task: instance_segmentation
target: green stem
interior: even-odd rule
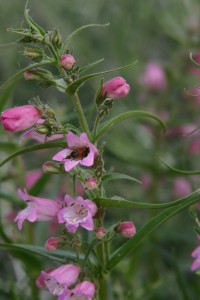
[[[107,283],[106,278],[105,276],[101,276],[99,279],[99,285],[98,296],[98,300],[108,300],[107,287]]]
[[[93,138],[94,140],[99,126],[99,124],[101,119],[99,115],[97,115],[97,116],[94,123],[93,134]]]
[[[80,123],[83,130],[87,135],[90,140],[91,138],[91,136],[89,128],[83,111],[82,106],[81,104],[77,93],[76,93],[72,96],[73,100],[74,106],[77,114],[79,118]]]

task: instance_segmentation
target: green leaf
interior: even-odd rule
[[[15,150],[16,150],[20,147],[14,143],[5,142],[1,142],[1,144],[0,151],[3,152],[8,152],[12,150],[12,151]]]
[[[61,51],[61,55],[65,53],[73,37],[81,31],[90,27],[105,27],[111,25],[108,23],[104,24],[88,24],[81,27],[77,29],[69,35],[69,36],[64,43]]]
[[[5,163],[9,161],[13,158],[26,153],[36,151],[42,149],[46,149],[60,147],[66,147],[66,143],[64,142],[46,142],[48,143],[34,145],[32,146],[25,147],[13,153],[5,159],[0,163],[0,167],[4,165]]]
[[[21,78],[24,72],[28,71],[29,69],[36,68],[40,66],[49,65],[47,64],[52,64],[52,61],[48,60],[44,61],[40,61],[42,62],[32,64],[22,69],[9,78],[5,83],[0,86],[0,89],[3,89],[13,82],[15,82]]]
[[[113,180],[124,179],[134,181],[138,183],[142,184],[142,182],[133,177],[130,176],[125,174],[115,173],[109,173],[107,174],[102,177],[102,181],[105,182],[107,182]]]
[[[69,260],[76,261],[77,259],[76,254],[73,253],[68,251],[58,250],[51,252],[48,251],[42,247],[32,245],[14,244],[7,243],[7,244],[0,243],[0,248],[8,249],[14,251],[27,253],[25,254],[32,254],[37,255],[51,259],[62,263],[66,263],[66,259]]]
[[[138,232],[113,253],[111,257],[106,266],[106,270],[109,271],[114,267],[126,256],[133,252],[144,240],[147,237],[156,229],[161,225],[164,223],[173,216],[180,212],[184,209],[197,202],[200,201],[200,197],[199,192],[200,190],[197,190],[195,193],[191,194],[184,199],[179,203],[172,207],[168,208],[161,212],[144,224],[142,228],[138,230]]]
[[[160,158],[163,163],[167,168],[176,173],[186,175],[195,175],[200,174],[200,171],[192,171],[180,170],[172,167],[167,164],[164,160]]]
[[[166,127],[163,121],[158,117],[150,113],[143,111],[130,111],[123,113],[113,118],[102,125],[97,134],[94,138],[93,142],[94,142],[98,141],[100,137],[115,125],[129,118],[134,117],[150,118],[155,120],[160,124],[164,131],[164,132],[166,131]]]
[[[83,67],[79,68],[79,72],[80,74],[85,72],[92,68],[103,61],[104,61],[104,58],[103,58],[99,60],[98,60],[87,65]]]
[[[106,71],[99,72],[97,73],[89,74],[79,78],[76,80],[71,84],[67,87],[66,92],[72,95],[76,92],[83,83],[89,79],[95,77],[108,73],[123,69],[134,65],[137,61],[136,61],[132,63],[122,67],[120,67]]]
[[[151,209],[161,209],[168,208],[174,206],[175,206],[181,203],[186,199],[189,197],[187,196],[180,198],[175,201],[168,202],[160,204],[155,204],[140,202],[135,202],[131,201],[121,198],[98,198],[94,198],[93,201],[100,206],[104,207],[121,208],[132,208]],[[196,192],[193,193],[189,195],[195,195],[198,193]]]
[[[7,193],[5,193],[1,191],[0,194],[0,199],[6,200],[12,203],[13,204],[18,204],[16,205],[20,207],[20,208],[24,207],[24,203],[16,197],[13,196]]]
[[[35,30],[35,31],[39,33],[43,36],[47,35],[46,34],[45,30],[41,27],[29,16],[28,2],[27,0],[24,11],[25,18],[30,27]]]

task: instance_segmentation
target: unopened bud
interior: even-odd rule
[[[24,53],[24,56],[32,58],[35,61],[41,61],[43,57],[43,51],[44,53],[43,49],[36,47],[25,47],[24,51],[23,55]]]
[[[65,69],[67,70],[71,70],[76,61],[72,55],[70,54],[65,54],[61,57],[60,62],[61,66]]]
[[[98,185],[97,183],[97,179],[95,178],[88,178],[85,184],[85,187],[90,190],[96,189]]]
[[[53,174],[58,174],[65,173],[64,170],[60,164],[61,163],[51,162],[53,161],[48,161],[42,164],[44,165],[42,166],[43,170],[44,173]]]
[[[27,80],[39,80],[41,78],[39,74],[38,75],[38,70],[35,68],[31,69],[30,69],[25,72],[24,73],[24,79]]]
[[[58,237],[51,237],[46,241],[45,245],[45,249],[49,251],[53,251],[57,249],[62,245],[63,241],[63,239]]]
[[[95,235],[97,239],[101,240],[105,237],[106,233],[106,229],[105,231],[104,227],[100,227],[95,230]]]
[[[41,125],[39,126],[34,130],[38,133],[41,134],[48,134],[49,132],[49,128],[48,127],[44,125]]]
[[[59,48],[61,47],[62,43],[62,37],[60,33],[59,33],[57,29],[54,29],[54,31],[52,37],[52,41],[53,45]]]
[[[121,235],[127,238],[131,238],[136,232],[136,229],[133,223],[134,222],[130,222],[126,221],[128,222],[121,222],[118,227],[117,230]]]

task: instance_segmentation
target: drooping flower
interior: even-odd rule
[[[133,223],[134,222],[130,222],[126,221],[127,222],[121,222],[118,227],[118,232],[123,236],[127,238],[131,238],[136,232],[136,229]]]
[[[65,290],[63,294],[58,297],[58,300],[92,300],[94,296],[95,292],[95,286],[92,282],[86,281],[80,282],[82,283],[77,284],[75,288],[71,290],[67,289]]]
[[[22,225],[24,221],[26,219],[31,222],[40,221],[47,221],[51,220],[56,217],[58,212],[60,209],[60,205],[55,201],[48,199],[31,196],[27,192],[25,188],[23,193],[20,189],[18,189],[18,193],[19,197],[27,203],[27,207],[19,212],[16,217],[14,221],[18,222],[18,227],[20,231],[22,229]]]
[[[144,86],[153,91],[163,91],[166,87],[167,83],[166,81],[166,77],[163,69],[159,64],[155,63],[149,63],[146,67],[146,68],[143,74],[140,79],[140,83]]]
[[[195,260],[193,262],[191,266],[191,271],[197,271],[195,270],[200,269],[200,246],[197,246],[194,250],[191,255]],[[199,239],[200,239],[199,235],[198,238]]]
[[[62,245],[63,241],[63,239],[59,237],[52,237],[48,238],[48,239],[45,244],[45,249],[49,251],[53,251],[57,249]]]
[[[127,84],[125,79],[121,77],[116,77],[104,83],[102,87],[101,94],[102,96],[106,94],[106,97],[112,99],[119,99],[124,97],[129,93],[130,89],[130,88],[129,84]]]
[[[81,269],[77,266],[71,264],[67,264],[59,267],[49,272],[43,271],[41,272],[42,278],[43,280],[44,278],[44,283],[45,285],[53,295],[59,295],[63,294],[64,290],[68,288],[70,286],[75,283],[79,275]]]
[[[80,196],[75,199],[68,195],[66,195],[64,201],[64,202],[66,206],[58,212],[58,222],[61,223],[65,223],[65,225],[69,232],[74,233],[75,233],[79,225],[84,228],[88,230],[93,230],[94,226],[93,220],[92,218],[95,214],[97,210],[97,207],[95,203],[90,200],[87,199],[85,200],[81,197]]]
[[[22,131],[31,127],[41,118],[41,116],[38,110],[32,105],[24,105],[26,106],[21,106],[12,108],[5,111],[1,114],[0,119],[5,130],[12,132],[15,132]]]
[[[60,63],[63,68],[67,70],[71,70],[76,61],[74,57],[70,54],[66,54],[62,55],[62,56],[60,60]]]
[[[69,132],[66,137],[67,141],[68,148],[66,148],[63,150],[57,153],[52,159],[54,160],[63,162],[66,171],[69,171],[77,165],[79,164],[85,166],[91,166],[94,164],[94,160],[97,156],[98,155],[98,151],[96,147],[90,142],[86,134],[87,133],[81,133],[80,137],[71,132]]]

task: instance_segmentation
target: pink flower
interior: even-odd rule
[[[43,271],[41,273],[42,277],[43,275],[45,285],[53,295],[59,295],[63,294],[64,290],[70,286],[75,283],[79,275],[81,269],[78,267],[74,265],[70,264],[66,264],[49,272]]]
[[[191,256],[194,258],[196,259],[194,260],[191,266],[191,271],[195,271],[200,268],[200,245],[199,247],[198,245],[192,253]],[[199,237],[198,238],[199,240]]]
[[[40,288],[44,288],[46,287],[45,283],[45,279],[42,273],[37,277],[35,282],[37,287]],[[47,269],[43,272],[48,273],[49,273],[55,269],[50,268],[48,269]]]
[[[166,87],[166,77],[164,71],[160,65],[156,63],[151,63],[147,65],[145,70],[143,74],[140,79],[140,83],[149,89],[153,91],[161,91],[165,89]]]
[[[112,99],[119,99],[124,97],[129,93],[130,89],[130,88],[129,84],[127,84],[125,79],[121,77],[116,77],[108,81],[103,84],[101,94],[102,96],[106,94],[106,97]]]
[[[97,179],[95,178],[88,178],[85,184],[85,187],[90,190],[92,190],[96,188],[97,188],[98,184],[97,183]]]
[[[63,239],[58,237],[52,237],[48,238],[48,239],[45,244],[45,249],[49,251],[53,251],[57,249],[62,245],[63,241]]]
[[[41,77],[38,73],[39,70],[35,68],[31,69],[30,69],[26,71],[25,71],[23,75],[24,75],[24,79],[27,80],[36,80],[41,79]]]
[[[95,231],[95,235],[97,239],[102,240],[105,236],[106,235],[106,231],[104,227],[98,227],[100,228],[96,228]]]
[[[15,132],[22,131],[33,126],[41,117],[39,111],[32,105],[24,105],[26,106],[21,106],[12,108],[5,111],[1,114],[0,119],[5,130],[12,132]]]
[[[72,68],[76,61],[72,55],[68,54],[65,54],[61,57],[60,62],[61,66],[65,69],[68,70],[72,69]]]
[[[87,199],[85,200],[81,197],[80,196],[75,199],[68,195],[66,195],[64,201],[66,205],[66,207],[62,209],[58,212],[58,222],[61,223],[65,223],[65,225],[69,232],[74,233],[75,233],[79,225],[88,230],[93,230],[94,226],[93,220],[92,218],[95,214],[97,210],[97,207],[95,203],[90,200]]]
[[[94,296],[95,292],[95,286],[92,282],[86,281],[80,282],[82,283],[77,284],[75,288],[71,290],[66,289],[63,294],[58,297],[58,300],[92,300]]]
[[[71,132],[70,131],[67,135],[67,141],[68,147],[61,151],[56,154],[52,159],[58,161],[64,162],[65,170],[69,171],[77,165],[79,164],[85,166],[91,166],[94,164],[94,160],[98,154],[98,151],[96,147],[89,141],[87,136],[86,133],[82,133],[79,137]]]
[[[183,177],[179,177],[175,179],[174,184],[173,190],[173,194],[175,198],[180,198],[186,196],[188,194],[192,193],[192,188],[190,184],[187,179],[186,179]]]
[[[200,52],[199,52],[193,55],[194,62],[195,61],[199,66],[200,64]],[[193,74],[199,76],[200,75],[200,71],[199,68],[196,67],[198,66],[192,65],[192,70]]]
[[[14,221],[18,222],[18,227],[20,231],[22,229],[22,225],[24,221],[26,219],[31,222],[40,221],[47,221],[53,219],[57,214],[60,208],[60,207],[55,201],[47,199],[35,197],[28,194],[25,188],[23,193],[20,189],[18,189],[18,193],[19,197],[27,203],[27,207],[18,213]]]
[[[136,232],[136,229],[133,223],[131,222],[125,221],[127,222],[121,222],[118,227],[118,232],[123,236],[127,238],[131,238]]]

